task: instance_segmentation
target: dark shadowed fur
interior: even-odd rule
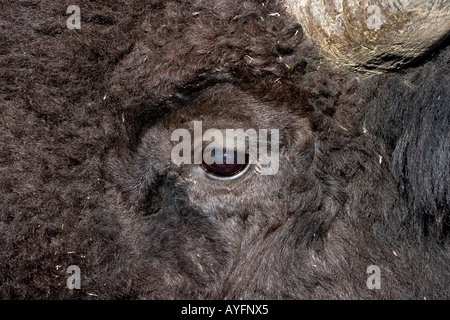
[[[113,1],[103,2],[81,1],[82,30],[66,29],[68,1],[0,1],[0,142],[0,298],[155,299],[336,299],[449,299],[450,295],[449,206],[449,49],[445,46],[421,66],[370,78],[328,65],[303,36],[302,29],[284,11],[284,6],[276,1]],[[260,176],[253,166],[239,179],[225,181],[212,180],[198,165],[175,166],[170,159],[172,131],[179,128],[192,129],[192,121],[203,121],[203,128],[280,129],[280,171],[274,176]],[[82,273],[82,290],[66,289],[67,266],[78,265]],[[366,283],[370,264],[381,268],[381,290],[369,290]]]

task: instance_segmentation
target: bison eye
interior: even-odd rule
[[[244,154],[239,157],[239,153],[236,151],[230,154],[213,150],[204,154],[203,160],[202,167],[207,173],[215,176],[220,177],[228,178],[233,177],[243,172],[248,166],[248,155]]]

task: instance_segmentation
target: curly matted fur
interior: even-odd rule
[[[94,299],[147,298],[251,298],[297,299],[302,298],[449,298],[449,173],[449,50],[445,48],[424,65],[388,75],[369,78],[329,66],[303,36],[301,26],[292,21],[278,1],[115,1],[101,2],[80,0],[82,23],[80,31],[66,28],[68,1],[28,1],[14,2],[2,0],[0,4],[1,109],[0,156],[1,215],[0,224],[0,298]],[[176,167],[170,162],[171,130],[187,126],[192,120],[202,120],[207,126],[228,127],[280,128],[282,156],[278,175],[265,177],[252,173],[239,180],[226,184],[206,179],[198,167]],[[77,264],[82,272],[82,290],[68,290],[66,267]],[[381,267],[381,290],[370,290],[366,284],[370,264]]]

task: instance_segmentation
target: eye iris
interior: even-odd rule
[[[220,156],[213,151],[209,155],[212,161],[207,161],[211,163],[209,164],[204,161],[202,165],[203,169],[212,174],[219,176],[226,177],[230,177],[235,175],[242,171],[246,168],[247,164],[247,155],[244,164],[238,164],[237,158],[237,151],[232,154],[228,155],[224,153]],[[219,156],[222,158],[222,163],[217,163]]]

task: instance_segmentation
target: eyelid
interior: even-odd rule
[[[212,150],[221,153],[213,156],[216,158],[223,158],[223,154],[226,154],[227,156],[230,154],[232,154],[237,155],[238,159],[240,154],[242,154],[244,157],[244,161],[245,159],[245,158],[248,154],[248,148],[242,151],[235,148],[229,153],[228,153],[225,145],[223,148],[223,150],[218,150],[214,149]],[[203,161],[205,157],[206,156],[210,154],[209,152],[205,154],[205,148],[210,145],[208,144],[203,144],[202,147],[201,152],[202,150]],[[200,147],[196,150],[199,151]]]
[[[209,165],[214,163],[219,164],[247,164],[248,160],[248,154],[244,152],[234,151],[232,153],[228,153],[225,151],[220,151],[216,154],[212,155],[216,150],[211,151],[213,152],[208,152],[203,154],[203,162],[204,162]],[[226,161],[230,159],[234,160],[232,162],[228,161]]]

